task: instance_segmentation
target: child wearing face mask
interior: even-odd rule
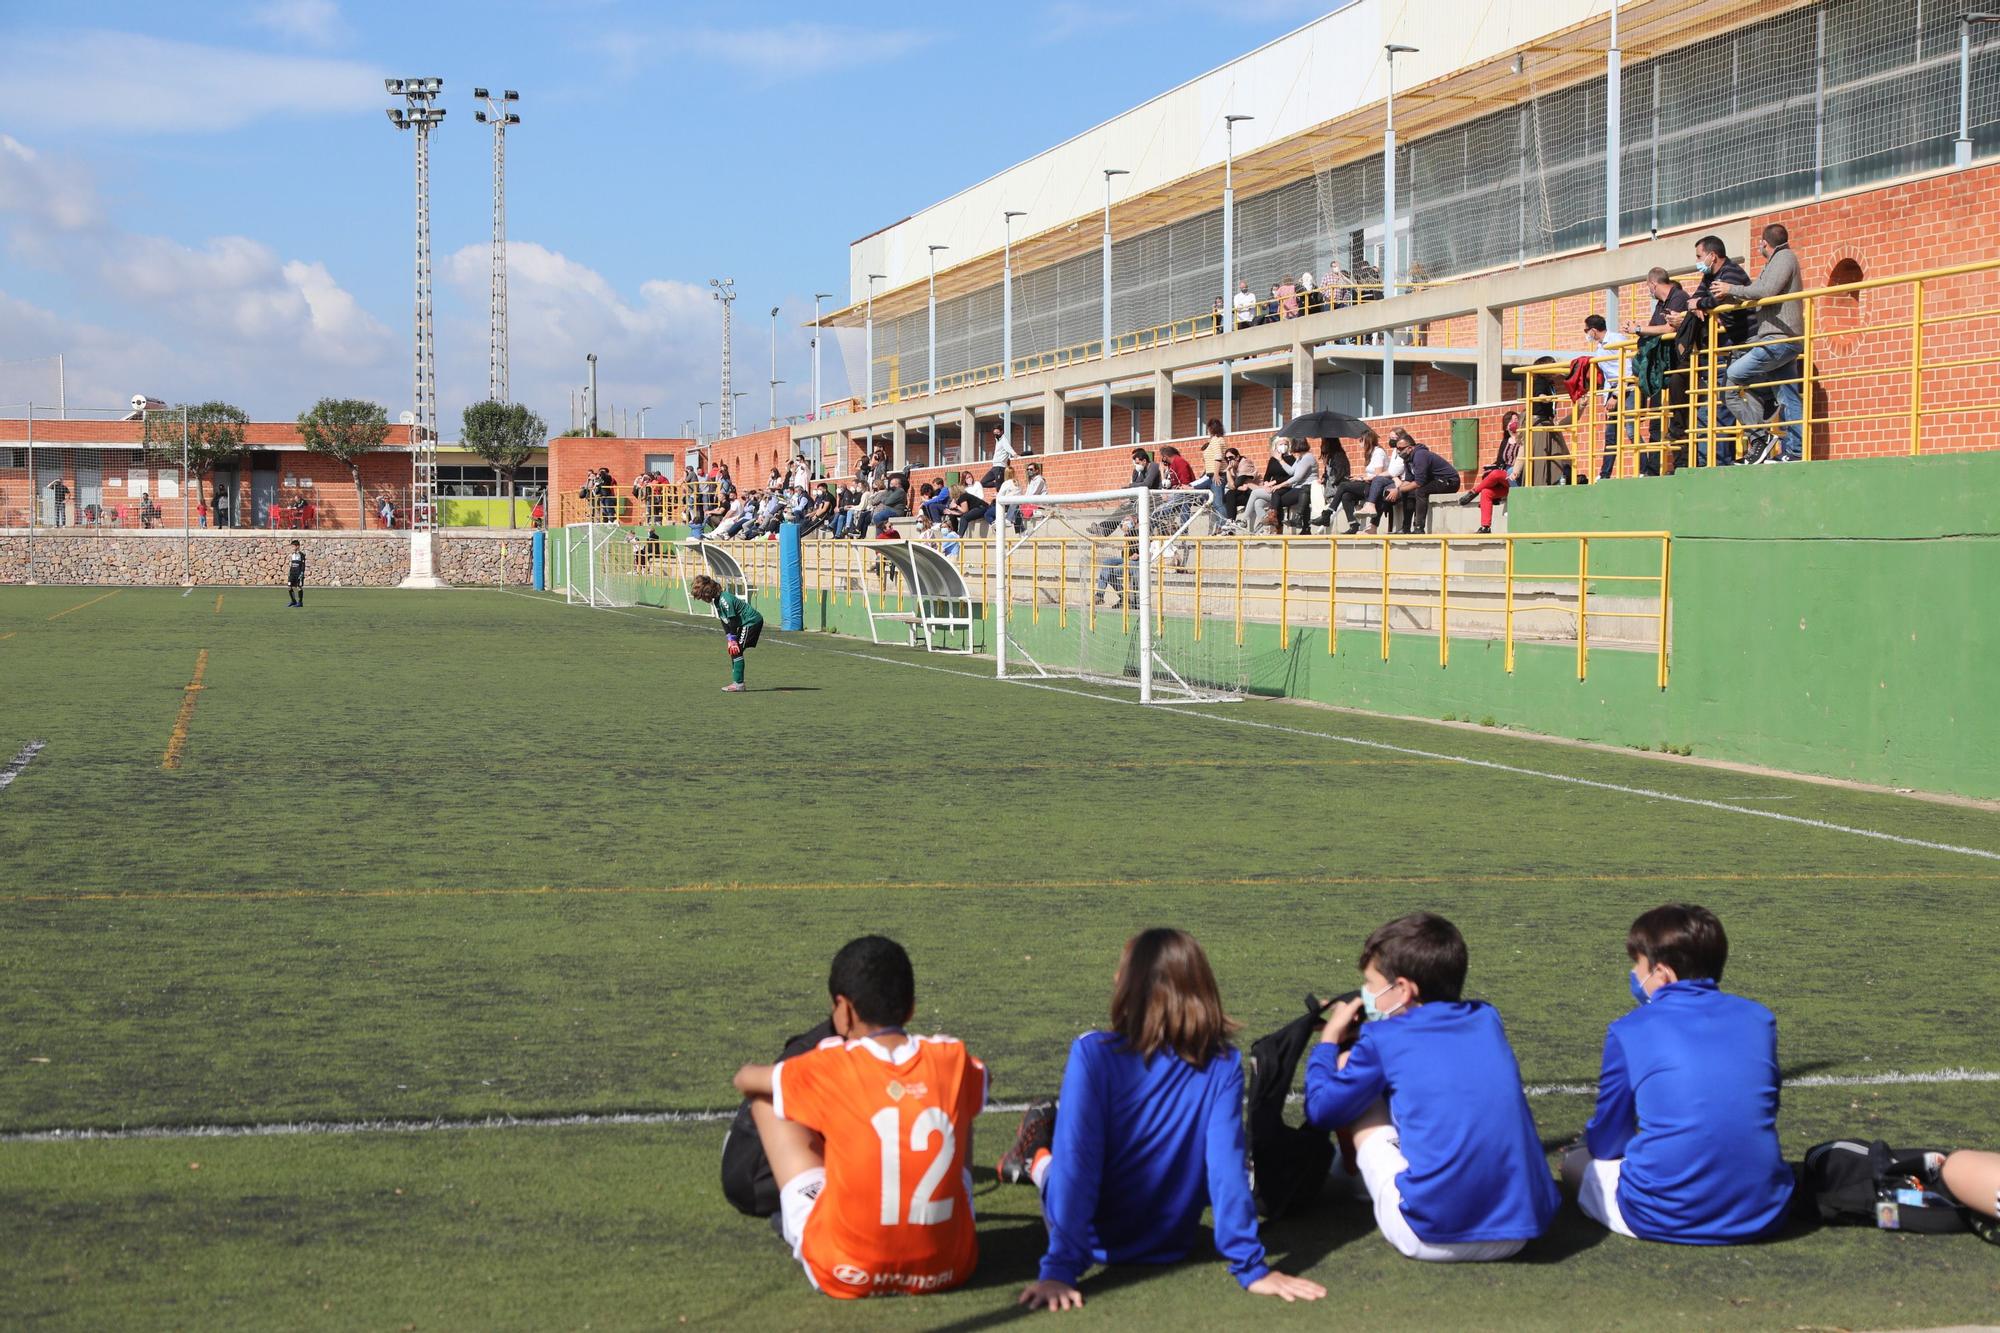
[[[1357,998],[1335,1003],[1308,1063],[1305,1090],[1307,1120],[1317,1128],[1350,1130],[1358,1166],[1383,1237],[1405,1257],[1439,1263],[1507,1259],[1544,1232],[1560,1201],[1498,1012],[1486,1003],[1460,999],[1467,968],[1466,943],[1452,922],[1423,911],[1390,921],[1367,937],[1360,960],[1364,985]]]
[[[1585,1213],[1617,1234],[1667,1243],[1718,1245],[1761,1240],[1784,1228],[1790,1209],[1795,1178],[1782,1156],[1775,1125],[1781,1091],[1774,1016],[1763,1005],[1718,989],[1729,946],[1718,917],[1700,905],[1668,904],[1641,914],[1628,931],[1629,986],[1637,1007],[1610,1024],[1605,1039],[1597,1105],[1582,1142],[1563,1157],[1563,1183]]]

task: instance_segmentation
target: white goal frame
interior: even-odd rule
[[[1038,677],[1109,678],[1090,673],[1050,670],[1009,638],[1008,621],[1014,548],[1035,537],[1042,524],[1029,525],[1024,535],[1013,536],[1011,510],[1024,507],[1044,510],[1072,505],[1115,503],[1129,506],[1136,517],[1136,547],[1132,581],[1137,584],[1135,610],[1138,618],[1137,685],[1140,703],[1211,702],[1218,699],[1188,685],[1170,663],[1161,660],[1155,649],[1153,613],[1157,590],[1156,554],[1171,549],[1181,532],[1161,536],[1153,531],[1155,491],[1143,487],[1078,493],[1010,494],[994,498],[994,605],[996,676],[1008,680],[1010,660],[1016,657]],[[1112,682],[1129,685],[1129,678]]]

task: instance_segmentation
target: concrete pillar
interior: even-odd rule
[[[1504,330],[1502,309],[1483,306],[1475,315],[1477,328],[1474,402],[1483,404],[1500,401],[1511,396],[1504,372],[1502,352]]]
[[[962,408],[957,411],[958,426],[960,435],[959,456],[961,465],[969,465],[973,463],[980,442],[976,439],[976,422],[974,412],[969,408]]]
[[[1296,417],[1313,411],[1316,398],[1316,369],[1310,347],[1302,343],[1294,344],[1291,351],[1292,373],[1292,397],[1291,416]]]
[[[907,466],[907,440],[905,424],[900,418],[891,423],[891,469],[900,471]]]
[[[1174,439],[1173,420],[1174,399],[1171,372],[1159,369],[1153,373],[1153,427],[1151,439],[1156,443]]]
[[[1067,446],[1065,427],[1065,409],[1063,397],[1059,390],[1051,388],[1043,391],[1044,450],[1053,453],[1064,451]]]

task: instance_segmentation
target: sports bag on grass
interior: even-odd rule
[[[779,1191],[751,1114],[750,1103],[747,1098],[739,1108],[726,1135],[721,1160],[721,1184],[724,1195],[738,1211],[753,1217],[769,1217],[779,1210]],[[789,1038],[783,1048],[781,1060],[805,1053],[835,1034],[828,1019],[808,1031]]]
[[[1946,1191],[1937,1173],[1946,1153],[1933,1149],[1893,1149],[1881,1139],[1868,1142],[1843,1140],[1821,1143],[1808,1151],[1802,1164],[1801,1197],[1810,1201],[1820,1222],[1833,1225],[1874,1225],[1880,1228],[1925,1233],[1954,1233],[1973,1229],[1970,1212]]]
[[[1291,1126],[1284,1118],[1285,1105],[1294,1084],[1297,1067],[1323,1023],[1328,1003],[1306,996],[1306,1012],[1278,1030],[1255,1041],[1250,1054],[1252,1067],[1248,1093],[1248,1130],[1253,1192],[1262,1216],[1276,1219],[1292,1208],[1307,1206],[1317,1197],[1334,1162],[1336,1150],[1331,1134],[1308,1125]]]

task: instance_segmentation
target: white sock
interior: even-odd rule
[[[1031,1165],[1029,1173],[1031,1181],[1039,1193],[1045,1190],[1045,1182],[1052,1160],[1052,1156],[1038,1156],[1038,1159]]]

